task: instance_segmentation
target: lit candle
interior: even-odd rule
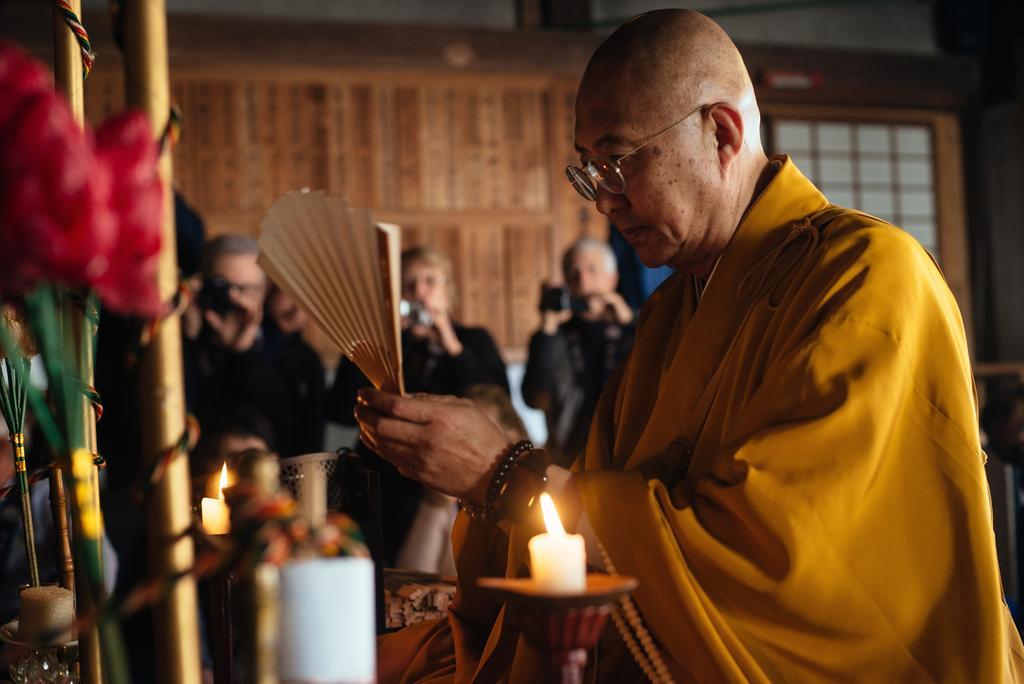
[[[218,490],[218,499],[204,497],[201,502],[202,512],[202,524],[207,534],[214,535],[222,535],[230,533],[230,510],[225,502],[223,490],[227,485],[227,469],[225,461],[221,472]]]
[[[586,587],[586,555],[584,538],[577,534],[567,534],[560,520],[552,499],[547,493],[542,493],[540,500],[547,533],[534,536],[528,543],[531,562],[531,574],[537,585],[546,592],[562,594],[582,593]]]

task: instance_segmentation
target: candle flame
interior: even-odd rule
[[[550,535],[563,536],[567,534],[560,519],[556,508],[550,495],[546,492],[541,494],[540,502],[547,531]]]
[[[225,501],[223,489],[228,486],[228,479],[226,461],[225,461],[222,467],[222,470],[220,476],[218,491],[218,497],[221,502]]]

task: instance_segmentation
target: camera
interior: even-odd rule
[[[231,299],[231,293],[232,284],[229,280],[219,277],[211,277],[203,280],[202,286],[198,294],[197,301],[200,307],[205,310],[211,310],[220,314],[224,314],[239,308]]]
[[[551,311],[556,312],[570,310],[574,313],[580,313],[588,309],[587,301],[583,298],[572,296],[568,287],[564,286],[544,287],[540,301],[540,308],[541,312]]]
[[[433,326],[433,319],[429,311],[419,301],[402,299],[400,303],[399,311],[401,316],[409,321],[413,325],[428,327]]]

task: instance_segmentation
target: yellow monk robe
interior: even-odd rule
[[[633,598],[677,682],[888,681],[1020,682],[1024,649],[1002,601],[971,371],[960,312],[940,273],[924,249],[910,235],[871,216],[832,206],[787,160],[748,212],[726,250],[698,306],[689,277],[678,275],[663,284],[641,312],[633,354],[601,399],[577,479],[589,518],[618,572],[640,579]],[[536,663],[505,625],[504,615],[469,588],[476,575],[496,572],[492,558],[504,550],[493,530],[461,520],[455,533],[463,596],[449,626],[422,627],[418,665],[407,672],[409,682],[433,672],[446,680],[495,682],[504,671],[517,681],[537,681]],[[621,647],[597,662],[601,681],[635,681],[638,671]],[[521,573],[529,530],[514,530],[508,545],[509,574]],[[439,671],[437,655],[455,646],[459,655]],[[610,625],[604,643],[618,640]]]

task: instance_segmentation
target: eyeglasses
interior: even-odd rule
[[[589,201],[596,201],[598,185],[613,194],[624,194],[626,190],[626,182],[620,167],[621,161],[637,152],[654,140],[696,113],[720,103],[701,105],[681,118],[655,133],[632,149],[620,155],[599,156],[589,159],[583,167],[571,165],[566,167],[565,172],[569,181],[579,194]]]

